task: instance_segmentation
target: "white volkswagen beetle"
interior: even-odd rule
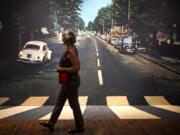
[[[43,63],[48,60],[50,60],[52,56],[52,52],[48,47],[47,43],[40,41],[29,41],[29,43],[28,41],[20,52],[19,51],[18,61],[25,63]]]

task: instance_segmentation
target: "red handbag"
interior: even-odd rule
[[[64,72],[59,72],[59,84],[65,85],[68,84],[69,80],[69,78],[68,73]]]

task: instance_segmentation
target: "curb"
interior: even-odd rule
[[[143,53],[138,53],[138,55],[156,64],[170,71],[179,75],[180,75],[180,72],[176,70],[174,68],[170,68],[172,67],[166,65],[162,63],[157,61],[158,60],[154,60],[151,58],[142,54]]]

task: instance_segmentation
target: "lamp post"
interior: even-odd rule
[[[112,17],[111,28],[115,27],[114,26],[114,19]]]
[[[131,8],[131,0],[129,0],[128,3],[128,34],[130,34],[130,20]]]
[[[104,34],[104,19],[103,21],[103,36]]]

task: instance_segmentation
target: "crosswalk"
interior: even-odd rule
[[[103,113],[110,112],[120,119],[160,119],[165,117],[174,116],[179,116],[176,118],[180,118],[180,106],[176,105],[172,105],[164,96],[144,96],[144,100],[149,104],[147,105],[130,105],[129,101],[127,96],[107,96],[106,99],[107,105],[104,105],[104,110],[103,108],[102,110],[100,106],[90,105],[88,103],[88,96],[79,96],[79,101],[81,108],[82,113],[86,116],[94,118],[93,116],[96,115],[102,115]],[[35,112],[38,113],[44,113],[41,115],[39,114],[37,119],[44,120],[49,119],[53,106],[47,106],[46,103],[49,99],[49,96],[31,96],[26,99],[20,105],[14,106],[6,106],[6,102],[12,100],[8,97],[0,97],[0,119],[13,118],[22,114],[23,118],[26,117],[28,118],[34,115],[37,115],[32,111],[34,111],[40,108],[49,108],[49,112],[48,110],[47,113],[41,111]],[[66,101],[65,105],[59,118],[60,119],[73,119],[73,113],[69,105],[68,101]],[[28,115],[30,114],[32,113],[32,115]],[[24,115],[29,114],[26,116]],[[98,108],[99,110],[96,109]],[[107,117],[108,119],[108,114]]]
[[[41,106],[46,105],[46,102],[51,98],[48,96],[31,96],[27,98],[19,105],[22,106]],[[127,106],[131,105],[128,100],[128,96],[106,96],[106,100],[107,106]],[[150,105],[152,106],[159,105],[171,105],[171,103],[163,96],[144,96],[144,100]],[[82,106],[86,105],[86,104],[88,100],[88,96],[79,96],[79,102]],[[11,98],[7,97],[0,97],[0,106],[7,105],[6,103],[9,101],[11,101]],[[68,106],[68,101],[66,101],[65,105]]]
[[[44,104],[48,99],[49,97],[48,96],[44,96],[38,97],[32,96],[34,97],[30,97],[21,104],[21,106],[25,106],[34,105],[34,104],[38,106],[40,106]]]

